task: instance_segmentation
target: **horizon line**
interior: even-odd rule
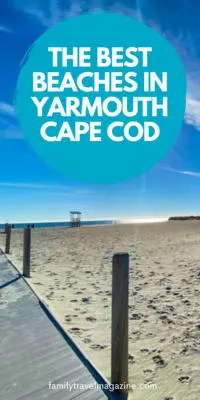
[[[124,222],[129,223],[133,223],[154,222],[164,222],[166,221],[171,217],[169,216],[165,217],[104,217],[83,219],[82,220],[81,222],[86,222],[105,221],[109,221],[117,223],[122,223]],[[64,219],[43,220],[33,220],[29,219],[29,220],[25,219],[20,221],[14,220],[0,221],[0,224],[10,223],[11,224],[40,223],[68,223],[71,221],[68,219],[64,220]]]

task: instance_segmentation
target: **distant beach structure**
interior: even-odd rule
[[[80,227],[81,223],[81,212],[79,211],[70,211],[70,223],[71,227]]]
[[[169,221],[187,221],[200,220],[200,216],[196,215],[197,216],[191,215],[189,216],[174,216],[169,218]]]

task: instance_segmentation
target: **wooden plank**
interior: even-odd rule
[[[10,249],[11,237],[11,225],[7,224],[5,226],[6,239],[5,246],[5,253],[8,254],[10,253]]]
[[[69,339],[64,336],[56,326],[55,321],[45,312],[37,298],[23,279],[19,279],[14,282],[14,278],[18,277],[18,273],[13,268],[6,260],[3,254],[0,254],[0,262],[1,268],[0,281],[0,285],[8,284],[2,291],[1,303],[3,305],[1,309],[0,328],[0,358],[2,361],[3,368],[0,368],[0,398],[4,400],[12,400],[16,399],[25,400],[37,400],[42,399],[51,400],[82,399],[87,400],[111,399],[111,394],[107,389],[106,394],[100,387],[95,389],[95,384],[105,384],[104,380],[97,376],[96,372],[89,363],[82,359],[78,351],[74,349]],[[71,389],[55,390],[51,387],[54,384],[67,384],[72,385]],[[86,386],[94,385],[94,389],[90,390]],[[78,387],[73,387],[74,382]],[[114,393],[112,399],[116,398]],[[80,387],[85,384],[85,388]]]
[[[30,267],[31,249],[31,230],[30,226],[27,226],[24,230],[24,240],[23,257],[23,275],[28,278],[30,278]]]
[[[127,393],[126,383],[128,385],[128,292],[129,270],[129,255],[126,253],[118,253],[113,256],[112,271],[112,332],[111,355],[111,380],[112,384],[122,384],[125,386],[120,391]]]

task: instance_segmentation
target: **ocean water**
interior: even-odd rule
[[[101,225],[122,224],[133,224],[154,223],[159,223],[168,221],[168,217],[151,218],[153,217],[149,218],[116,218],[108,220],[92,220],[88,221],[84,220],[81,221],[81,226],[90,226]],[[70,221],[64,221],[62,222],[33,222],[19,223],[15,223],[13,224],[15,229],[22,229],[26,227],[28,225],[34,225],[35,228],[66,227],[70,227],[71,224]],[[4,229],[5,228],[5,224],[0,223],[0,229]],[[8,223],[12,225],[11,221]]]
[[[31,225],[31,227],[34,223],[34,227],[37,228],[64,227],[68,227],[70,226],[70,222],[69,221],[65,221],[63,222],[35,222],[19,223],[15,223],[13,224],[15,229],[22,229],[26,227],[27,225]],[[112,224],[114,222],[111,220],[96,220],[92,221],[81,221],[81,225],[83,226],[102,225]],[[5,224],[0,224],[0,229],[4,229],[5,228]]]

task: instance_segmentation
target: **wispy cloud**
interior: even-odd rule
[[[111,5],[107,4],[102,0],[94,0],[89,2],[84,0],[69,1],[67,6],[63,7],[63,2],[60,0],[47,0],[44,2],[40,0],[31,0],[28,2],[25,0],[18,2],[17,0],[13,0],[16,7],[34,19],[46,28],[48,28],[61,21],[69,17],[83,14],[86,12],[92,12],[108,10],[133,17],[144,22],[160,33],[164,37],[170,41],[173,44],[183,61],[186,69],[187,77],[187,94],[186,101],[185,122],[193,126],[200,131],[200,82],[198,70],[198,59],[195,54],[195,50],[194,41],[189,37],[185,37],[181,32],[175,37],[169,32],[165,32],[161,31],[159,24],[154,21],[149,20],[143,16],[139,6],[139,2],[136,2],[137,7],[129,7],[123,4],[119,1],[113,2]]]
[[[0,102],[0,138],[9,139],[25,139],[25,137],[19,127],[16,120],[14,106],[5,102]]]
[[[15,6],[27,14],[31,17],[36,20],[46,28],[50,27],[57,23],[62,21],[69,17],[76,16],[85,13],[92,12],[105,11],[107,10],[138,18],[139,18],[139,12],[129,7],[125,6],[119,2],[112,3],[111,5],[107,4],[102,0],[94,0],[89,2],[82,0],[71,0],[64,8],[61,0],[48,0],[44,3],[41,1],[23,1],[19,2],[15,1]]]
[[[69,189],[69,187],[62,185],[48,184],[44,183],[40,183],[18,182],[0,182],[0,187],[14,187],[18,188],[43,189],[56,189],[54,190],[63,189]]]
[[[150,26],[170,42],[174,47],[178,53],[185,67],[186,72],[187,84],[186,103],[186,107],[184,119],[187,124],[192,125],[198,130],[200,131],[200,90],[199,67],[199,63],[193,38],[189,36],[185,36],[180,32],[176,37],[171,34],[173,33],[162,31],[159,25],[153,21],[145,21]]]
[[[74,197],[74,195],[77,199],[77,196],[84,197],[86,197],[91,196],[92,192],[93,191],[81,191],[73,189],[69,190],[64,192],[58,191],[47,192],[44,194],[50,197],[50,196],[63,197]]]
[[[64,7],[60,0],[46,0],[46,2],[42,2],[41,0],[31,1],[27,2],[22,0],[21,2],[14,1],[15,7],[19,9],[24,12],[37,21],[46,28],[48,28],[59,22],[71,16],[75,16],[80,14],[84,12],[85,6],[85,1],[72,1],[68,3],[68,6]]]
[[[7,114],[0,111],[0,138],[3,139],[13,139],[18,140],[25,139],[25,137],[23,134],[16,121],[15,118],[10,118],[15,116],[12,113],[12,111],[7,113]],[[3,117],[1,116],[3,113]]]
[[[178,174],[190,176],[198,178],[200,178],[200,172],[185,170],[178,170],[166,167],[164,169],[170,172],[176,173]]]
[[[7,188],[35,189],[40,191],[43,190],[51,190],[51,192],[48,192],[48,195],[64,196],[77,195],[87,195],[92,193],[93,192],[89,189],[79,189],[71,187],[67,185],[62,185],[52,184],[32,182],[0,182],[0,187],[4,188],[9,187]]]
[[[15,117],[15,113],[14,106],[9,104],[5,102],[0,102],[0,115],[2,115],[11,117]]]
[[[187,78],[187,97],[186,108],[185,119],[186,123],[192,125],[199,131],[200,131],[200,88],[199,65],[199,61],[196,55],[197,54],[190,54],[190,55],[187,60],[186,64]]]
[[[21,140],[25,140],[25,137],[19,127],[13,124],[8,124],[4,127],[0,127],[0,138],[3,139],[8,139]]]
[[[172,38],[172,43],[176,49],[180,56],[182,60],[185,67],[187,80],[187,93],[186,100],[185,121],[186,123],[195,127],[200,132],[200,89],[199,66],[199,60],[193,37],[187,36],[183,37],[181,34],[178,38]]]
[[[9,34],[13,32],[10,28],[6,27],[7,26],[0,25],[0,32],[8,33]]]
[[[200,99],[191,96],[193,95],[189,94],[187,96],[186,108],[185,117],[185,122],[190,125],[193,125],[196,129],[200,131]]]

